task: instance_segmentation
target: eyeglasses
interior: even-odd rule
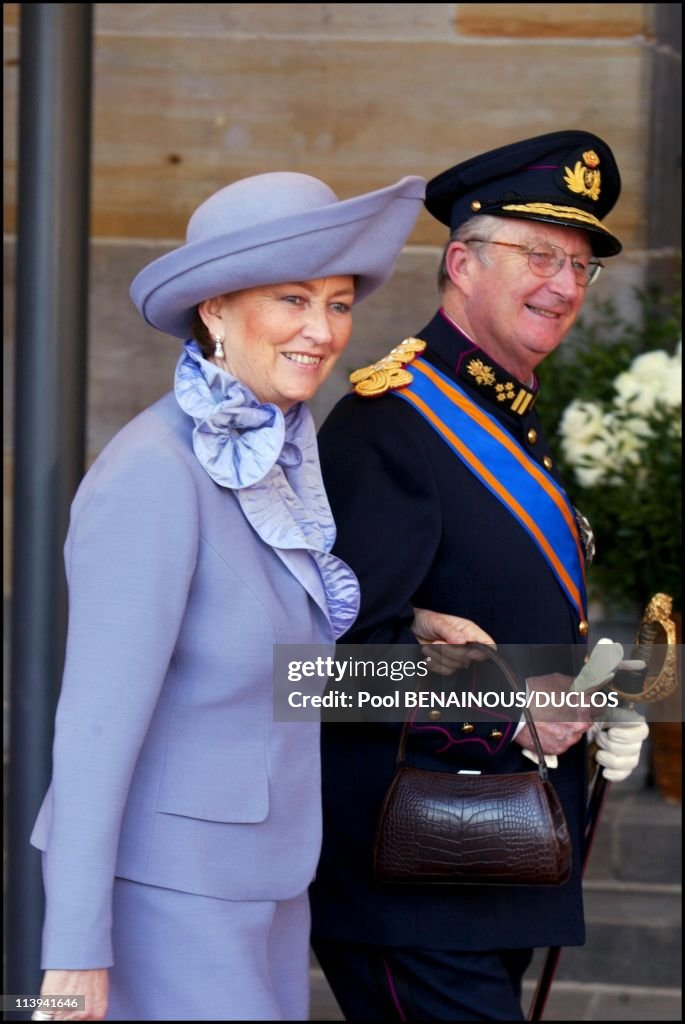
[[[525,245],[478,238],[465,239],[466,244],[473,242],[503,246],[516,250],[519,254],[527,257],[529,267],[534,274],[541,277],[552,277],[559,273],[564,266],[568,258],[577,282],[584,287],[596,282],[603,265],[600,261],[580,255],[571,255],[565,252],[561,247],[547,243],[537,244],[533,247]]]

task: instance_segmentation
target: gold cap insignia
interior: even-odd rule
[[[569,167],[565,167],[564,183],[571,192],[589,197],[594,201],[599,200],[601,184],[601,175],[598,169],[600,161],[596,153],[592,150],[583,153],[581,159],[576,161],[572,171]]]
[[[426,347],[426,342],[416,338],[407,338],[394,348],[384,357],[375,363],[359,369],[350,374],[349,379],[355,393],[363,397],[377,397],[389,391],[403,387],[412,382],[414,376],[403,367],[414,360]]]

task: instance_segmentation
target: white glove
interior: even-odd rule
[[[594,740],[599,749],[596,754],[596,761],[602,768],[604,777],[611,782],[619,782],[625,780],[635,768],[639,761],[641,747],[649,732],[648,726],[644,720],[620,724],[596,723],[588,733],[589,738]]]
[[[623,658],[623,647],[607,638],[602,638],[597,643],[588,657],[583,667],[571,685],[570,690],[574,692],[579,692],[596,687],[613,679],[614,671]]]

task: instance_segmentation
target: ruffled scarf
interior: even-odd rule
[[[246,519],[263,541],[278,551],[301,549],[308,551],[317,564],[326,599],[329,620],[335,637],[342,635],[354,623],[359,607],[359,585],[351,569],[342,561],[330,553],[336,536],[335,526],[321,476],[314,423],[308,408],[300,402],[283,414],[274,404],[261,404],[245,385],[203,357],[196,341],[187,341],[177,365],[174,388],[178,404],[194,421],[193,446],[196,457],[210,477],[219,485],[235,491]]]

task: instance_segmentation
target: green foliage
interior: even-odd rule
[[[630,403],[616,415],[616,376],[630,369],[636,356],[659,350],[673,356],[681,338],[679,293],[667,298],[660,291],[638,292],[643,316],[638,323],[628,323],[619,316],[612,302],[603,303],[591,323],[580,321],[563,347],[539,367],[541,390],[537,405],[572,503],[589,518],[595,535],[598,554],[588,572],[589,591],[612,610],[644,605],[657,590],[672,595],[676,609],[682,610],[681,551],[681,407],[662,405],[657,394],[653,409],[637,414]],[[606,435],[634,424],[637,431],[646,424],[648,437],[640,440],[635,460],[616,458],[613,463],[599,460],[591,448],[585,457],[570,459],[572,437],[563,442],[560,426],[568,406],[577,401],[595,403],[605,415]],[[595,480],[590,472],[583,481],[582,467],[602,467]]]
[[[625,321],[618,313],[612,299],[596,304],[592,321],[580,318],[564,344],[539,366],[536,372],[542,387],[536,405],[548,436],[554,446],[559,423],[566,407],[575,399],[607,401],[613,397],[613,382],[618,373],[628,368],[633,358],[640,353],[662,349],[672,354],[681,337],[681,295],[679,290],[667,296],[658,288],[635,291],[643,314],[637,323]],[[563,461],[556,439],[557,457]]]

